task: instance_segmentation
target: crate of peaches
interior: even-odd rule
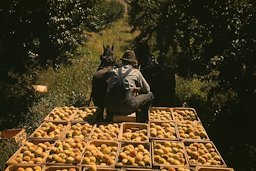
[[[6,171],[45,171],[45,164],[11,164],[13,165],[9,165],[5,170]]]
[[[121,128],[121,130],[119,136],[119,141],[123,141],[140,142],[149,142],[149,139],[148,124],[138,123],[127,122],[123,122]]]
[[[121,169],[119,168],[108,168],[96,167],[96,165],[91,165],[89,166],[82,166],[82,171],[121,171]]]
[[[55,107],[44,119],[44,121],[59,122],[68,122],[72,120],[77,110],[77,108],[70,106],[72,107],[63,106],[65,107]]]
[[[188,166],[185,149],[183,142],[177,141],[169,141],[157,140],[153,140],[152,143],[152,148],[153,162],[153,166],[160,167],[168,167],[173,166],[175,167],[180,166],[178,167]]]
[[[122,171],[160,171],[156,169],[151,169],[141,168],[123,168]]]
[[[149,110],[149,121],[164,121],[166,122],[171,121],[173,120],[171,112],[171,108],[165,107],[151,107]]]
[[[192,139],[201,140],[210,140],[201,122],[193,121],[182,121],[178,122],[175,123],[177,123],[178,135],[179,139],[184,140],[194,140]]]
[[[28,140],[14,153],[12,157],[10,157],[8,161],[6,163],[7,165],[14,164],[40,164],[45,163],[46,158],[49,154],[50,149],[53,147],[54,141],[52,140],[48,141],[44,140]]]
[[[58,140],[56,139],[61,139],[65,138],[65,134],[68,129],[70,129],[70,125],[69,123],[57,122],[44,122],[28,137],[31,139],[53,139]]]
[[[119,142],[112,141],[108,141],[99,140],[95,141],[92,141],[88,142],[88,143],[83,154],[82,160],[81,163],[83,166],[87,166],[92,165],[98,168],[103,168],[107,167],[114,168],[117,158],[117,154],[119,146]]]
[[[62,165],[56,166],[52,165],[48,165],[45,167],[45,171],[81,171],[81,167],[80,166],[76,166]]]
[[[169,122],[152,122],[152,120],[149,124],[150,139],[154,139],[171,140],[178,140],[177,132],[176,123],[171,121]]]
[[[176,107],[171,109],[172,116],[175,121],[200,121],[200,120],[194,108],[180,107]]]
[[[123,168],[122,171],[160,171],[156,169],[151,169],[141,168]]]
[[[18,128],[16,129],[9,129],[2,131],[0,131],[0,142],[2,141],[6,141],[7,139],[11,139],[15,141],[15,143],[16,143],[20,146],[26,141],[27,135],[26,130],[23,128]]]
[[[138,168],[152,168],[151,157],[151,144],[148,142],[121,142],[121,148],[119,149],[117,163],[116,162],[116,167],[124,167],[129,168],[133,167]]]
[[[84,123],[80,122],[82,123],[71,123],[71,126],[69,130],[68,129],[65,137],[68,138],[76,138],[85,139],[89,139],[90,136],[92,132],[95,125],[93,125],[88,123]]]
[[[184,141],[186,152],[188,156],[189,165],[192,167],[198,166],[202,166],[202,165],[206,166],[221,167],[226,167],[226,165],[224,161],[214,144],[210,141]]]
[[[96,112],[97,108],[95,107],[79,107],[81,108],[77,108],[77,109],[73,116],[72,121],[73,122],[87,122],[94,121],[95,115],[96,117]]]
[[[51,150],[46,160],[46,163],[50,165],[57,165],[62,164],[75,165],[79,164],[81,162],[82,154],[85,148],[86,144],[87,143],[83,140],[76,138],[78,139],[74,139],[70,138],[71,139],[61,140],[57,140],[54,145],[54,146]]]
[[[235,170],[231,168],[227,168],[213,167],[209,167],[201,166],[197,166],[195,169],[195,171],[233,171]]]
[[[160,168],[160,171],[195,171],[194,168],[186,167],[180,167],[173,166],[169,167],[164,167]]]
[[[92,133],[90,137],[91,140],[117,140],[119,135],[121,124],[117,123],[112,123],[106,124],[108,123],[103,123],[101,124],[97,124],[94,128]]]

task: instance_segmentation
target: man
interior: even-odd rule
[[[150,92],[150,87],[141,73],[137,68],[138,64],[134,51],[126,50],[122,58],[122,66],[112,70],[110,79],[108,85],[106,99],[107,119],[112,120],[114,115],[127,115],[136,112],[136,118],[138,122],[148,122],[148,109],[152,103],[154,98],[152,92]]]

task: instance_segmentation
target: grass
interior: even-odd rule
[[[128,24],[127,22],[127,18],[125,18],[121,20],[112,24],[111,27],[106,29],[99,33],[88,33],[87,31],[88,37],[88,42],[87,42],[85,47],[81,47],[80,51],[81,50],[85,50],[85,49],[90,51],[92,56],[98,61],[98,57],[102,54],[103,50],[103,44],[108,45],[114,45],[114,55],[119,59],[122,55],[124,51],[124,50],[129,49],[130,44],[138,33],[137,32],[133,33],[131,33],[131,28]]]
[[[14,154],[17,149],[18,151],[18,146],[14,140],[15,139],[8,139],[6,140],[1,140],[0,143],[0,171],[4,171],[5,169],[5,163],[8,159],[9,158]]]

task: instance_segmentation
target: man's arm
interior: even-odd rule
[[[139,79],[138,81],[140,85],[140,88],[139,93],[144,94],[144,93],[148,93],[150,90],[150,86],[149,85],[143,76],[140,71],[139,72],[138,70],[139,74],[138,80]]]

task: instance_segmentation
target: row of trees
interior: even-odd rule
[[[104,0],[41,0],[37,1],[29,0],[0,0],[0,55],[1,59],[0,68],[0,107],[1,105],[0,130],[9,125],[6,119],[13,122],[21,119],[21,114],[27,114],[26,110],[30,104],[34,102],[34,95],[30,85],[35,83],[38,71],[52,66],[57,71],[59,64],[70,64],[74,59],[80,55],[76,54],[77,47],[86,41],[87,36],[84,31],[93,31],[97,32],[102,30],[114,21],[123,16],[124,10],[124,6],[115,0],[108,1]]]
[[[80,54],[79,50],[81,46],[87,39],[87,31],[100,31],[116,20],[123,16],[124,7],[115,0],[105,1],[107,0],[40,0],[36,1],[30,0],[0,0],[0,59],[1,57],[0,69],[0,131],[9,128],[24,127],[29,135],[38,125],[47,112],[55,107],[58,102],[59,105],[74,105],[82,100],[85,101],[87,92],[80,93],[87,90],[88,84],[77,91],[71,91],[77,87],[89,82],[88,78],[91,73],[93,68],[91,62],[89,66],[77,65],[63,69],[65,64],[70,64],[77,61],[78,58],[86,53]],[[36,94],[30,86],[37,81],[40,71],[52,73],[53,76],[46,81],[52,82],[58,84],[59,86],[45,95]],[[0,163],[0,170],[4,170],[6,160],[18,149],[13,141],[4,141],[0,143],[0,152],[1,156]],[[81,80],[81,85],[72,85],[74,79]],[[88,58],[80,59],[88,63],[92,61]],[[51,67],[56,71],[49,72]],[[86,51],[86,47],[82,48]]]
[[[211,123],[209,130],[215,137],[223,137],[215,142],[223,147],[222,152],[229,158],[228,162],[233,164],[239,170],[248,169],[253,168],[253,164],[256,152],[251,152],[251,157],[246,157],[241,162],[240,157],[233,157],[247,152],[237,149],[248,148],[241,144],[252,144],[253,124],[252,119],[253,115],[256,111],[256,60],[255,56],[256,52],[256,35],[255,31],[256,23],[256,3],[252,0],[210,0],[206,1],[200,0],[183,0],[179,1],[171,0],[152,0],[148,1],[140,0],[130,0],[130,22],[133,26],[135,30],[140,30],[141,32],[136,41],[138,42],[145,41],[152,45],[154,53],[157,54],[159,61],[174,68],[177,74],[185,78],[190,78],[196,74],[198,79],[210,82],[213,81],[216,83],[208,92],[208,103],[202,120],[207,124]],[[237,142],[232,145],[228,140],[238,138],[239,133],[247,142]],[[203,105],[191,101],[190,105],[197,105],[203,107]]]
[[[78,45],[84,41],[85,35],[82,28],[93,31],[99,31],[106,27],[107,25],[116,20],[121,16],[124,10],[122,5],[113,0],[109,2],[101,0],[50,0],[35,2],[31,0],[13,0],[11,1],[5,0],[0,1],[0,26],[1,24],[0,33],[0,55],[3,59],[1,63],[1,71],[8,72],[11,68],[15,68],[16,71],[23,71],[28,66],[35,65],[46,66],[51,62],[54,66],[62,61],[66,62]]]

